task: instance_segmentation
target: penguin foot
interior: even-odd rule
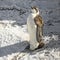
[[[39,49],[43,47],[44,47],[45,44],[42,42],[40,42],[39,45],[35,50]]]
[[[41,42],[38,47],[38,48],[42,48],[45,44],[42,42]]]
[[[25,49],[32,51],[42,48],[43,48],[45,44],[43,44],[45,43],[41,41],[39,44],[39,45],[36,49],[32,50],[30,50],[30,43]]]

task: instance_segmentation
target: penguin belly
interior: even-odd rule
[[[36,28],[37,28],[34,22],[34,19],[30,17],[31,18],[27,19],[27,25],[30,38],[29,42],[30,46],[30,50],[33,50],[37,48],[39,44],[37,41],[36,34]]]

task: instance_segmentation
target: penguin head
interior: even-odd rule
[[[33,18],[35,18],[38,14],[39,16],[39,10],[36,6],[32,6],[34,7],[31,7],[31,13]]]
[[[39,14],[39,10],[36,6],[32,6],[34,7],[31,7],[31,13],[34,14]]]

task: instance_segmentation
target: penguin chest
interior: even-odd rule
[[[30,42],[29,40],[30,45],[30,49],[33,50],[36,48],[37,48],[37,47],[39,44],[36,39],[36,28],[37,28],[34,21],[34,18],[30,17],[29,18],[27,21],[28,30],[30,37]]]
[[[36,29],[36,26],[34,21],[33,18],[31,22],[30,20],[30,28],[35,29]]]
[[[30,18],[30,20],[28,20],[28,24],[30,29],[36,29],[36,25],[33,18]]]

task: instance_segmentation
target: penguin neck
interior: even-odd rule
[[[31,13],[32,17],[35,18],[38,14],[39,16],[39,12],[35,13]]]

